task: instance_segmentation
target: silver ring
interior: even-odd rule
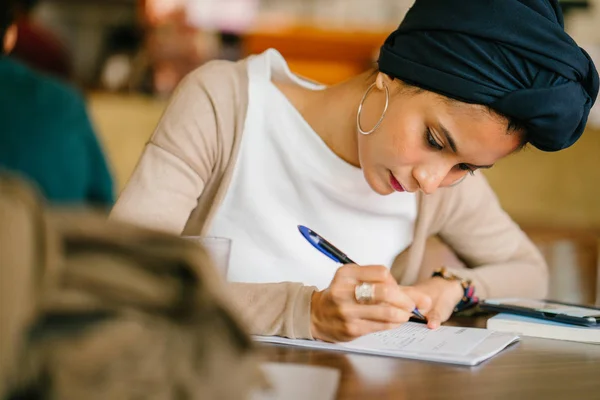
[[[388,108],[389,102],[389,90],[386,84],[384,84],[385,94],[385,104],[384,109],[379,120],[371,130],[367,131],[363,130],[360,124],[360,118],[362,109],[365,101],[367,97],[370,92],[376,85],[376,83],[372,83],[369,87],[364,94],[359,104],[356,121],[358,131],[364,135],[368,135],[372,133],[379,127],[383,120],[386,114]]]
[[[363,282],[355,286],[355,298],[358,303],[367,303],[373,301],[374,297],[374,285],[370,283]]]

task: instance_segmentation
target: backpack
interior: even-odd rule
[[[148,399],[240,399],[248,397],[253,389],[265,385],[250,339],[228,302],[225,289],[206,252],[198,245],[173,236],[106,220],[104,215],[88,211],[62,211],[48,209],[30,186],[14,178],[0,175],[0,399],[108,399],[115,400]]]

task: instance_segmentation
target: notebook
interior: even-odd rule
[[[340,343],[330,343],[321,341],[290,339],[272,336],[254,336],[255,341],[316,349],[329,350],[404,358],[469,366],[474,366],[494,356],[511,344],[519,340],[517,334],[490,331],[485,329],[443,326],[435,330],[431,330],[421,323],[408,322],[395,329],[375,333],[363,336],[350,342]]]
[[[587,327],[561,323],[557,322],[511,314],[502,313],[490,318],[487,322],[487,328],[499,332],[512,332],[524,336],[571,341],[585,342],[590,343],[600,344],[600,327]]]

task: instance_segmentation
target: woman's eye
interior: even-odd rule
[[[427,127],[426,136],[426,140],[428,145],[432,148],[438,150],[443,150],[443,145],[438,142],[433,135],[430,129],[428,128]],[[458,168],[463,171],[467,171],[469,174],[474,175],[474,173],[475,169],[470,166],[469,165],[464,163],[461,163],[457,165]]]
[[[469,166],[469,165],[462,163],[460,164],[458,164],[459,169],[464,171],[468,171],[471,175],[474,175],[474,169]]]
[[[437,150],[442,150],[443,148],[443,146],[437,142],[435,138],[433,136],[430,129],[428,128],[427,127],[426,135],[426,139],[429,146]]]

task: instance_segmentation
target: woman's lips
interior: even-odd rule
[[[404,192],[406,191],[402,185],[400,183],[394,176],[390,171],[390,183],[393,189],[398,192]]]

